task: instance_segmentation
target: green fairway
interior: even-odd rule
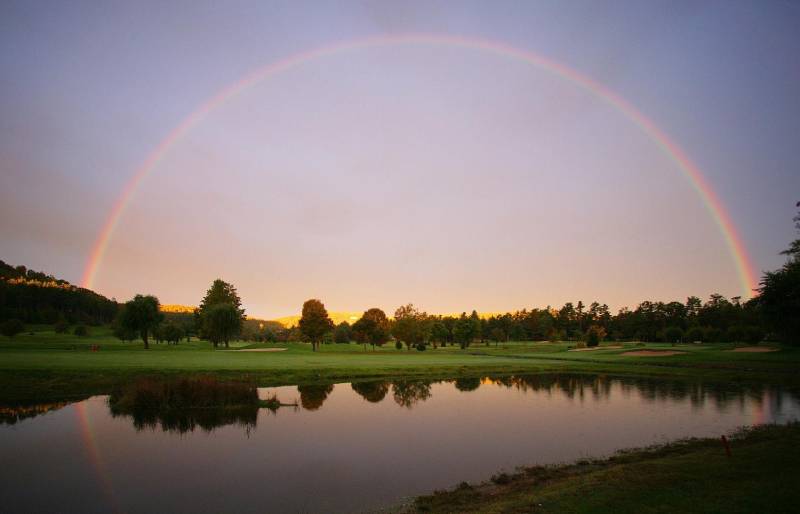
[[[800,455],[800,424],[786,426],[764,426],[752,429],[730,440],[732,455],[728,458],[720,439],[690,440],[644,450],[627,451],[605,460],[589,460],[566,466],[542,466],[524,469],[515,474],[496,474],[491,482],[479,485],[463,484],[452,490],[418,498],[415,505],[401,510],[437,513],[470,512],[493,513],[542,512],[596,513],[643,512],[662,513],[685,512],[796,512],[796,492],[800,484],[800,475],[796,471],[796,463]]]
[[[451,346],[424,351],[397,349],[390,344],[374,349],[354,344],[325,344],[315,353],[307,343],[255,344],[235,342],[229,350],[215,350],[205,341],[182,342],[178,345],[151,344],[151,350],[144,350],[141,342],[123,343],[113,337],[107,327],[93,327],[87,337],[53,333],[51,326],[31,327],[13,339],[0,341],[0,399],[7,401],[60,398],[107,391],[110,386],[133,376],[146,374],[211,373],[229,377],[247,376],[262,385],[333,381],[384,376],[409,376],[436,377],[509,373],[563,372],[605,373],[688,378],[704,378],[725,381],[773,383],[793,387],[799,386],[800,351],[792,347],[776,347],[778,351],[766,353],[742,353],[731,351],[739,345],[731,344],[674,345],[660,344],[612,343],[593,351],[569,351],[575,343],[513,342],[497,345],[474,344],[467,349]],[[671,356],[630,356],[625,353],[644,349],[682,352]],[[241,351],[273,347],[281,350],[265,352]]]

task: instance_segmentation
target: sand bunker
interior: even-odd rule
[[[741,347],[730,350],[734,352],[751,353],[762,353],[778,351],[777,348],[768,347],[752,346],[746,347]]]
[[[678,351],[664,350],[639,350],[635,351],[630,351],[620,354],[626,356],[648,356],[652,357],[659,356],[667,356],[684,354],[685,352]]]
[[[278,352],[287,350],[287,348],[258,348],[254,349],[248,349],[234,350],[232,351],[243,352]]]
[[[573,351],[577,352],[584,351],[590,351],[610,349],[620,349],[624,347],[620,345],[614,345],[610,346],[602,346],[582,348],[578,348],[567,350],[571,352]]]

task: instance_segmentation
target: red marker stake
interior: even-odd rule
[[[726,453],[728,458],[732,457],[732,454],[729,443],[725,435],[721,435],[721,440],[725,448]]]

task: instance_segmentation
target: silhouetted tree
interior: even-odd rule
[[[182,329],[174,323],[171,322],[166,324],[161,328],[163,339],[169,343],[177,345],[184,334]]]
[[[364,345],[371,344],[374,350],[376,345],[381,346],[389,340],[389,321],[384,312],[378,308],[371,308],[364,312],[361,318],[354,323],[353,327],[353,335],[356,340]]]
[[[242,325],[241,312],[235,305],[228,303],[218,303],[210,306],[205,309],[203,315],[203,332],[213,344],[215,348],[222,343],[228,348],[230,340],[239,334]]]
[[[216,279],[206,293],[193,317],[195,323],[199,328],[202,336],[212,341],[215,347],[224,340],[218,338],[223,336],[217,331],[213,336],[207,331],[211,329],[212,323],[208,318],[213,307],[217,305],[229,305],[233,307],[239,320],[235,327],[231,327],[233,321],[227,319],[231,311],[219,311],[214,314],[218,318],[213,323],[217,324],[216,329],[220,328],[219,322],[225,327],[226,347],[229,340],[240,333],[245,319],[245,312],[241,305],[241,300],[234,286],[220,279]],[[226,321],[222,322],[224,317]],[[215,336],[217,340],[213,341]]]
[[[351,332],[351,328],[348,322],[343,321],[338,325],[337,325],[334,331],[334,342],[338,344],[348,344],[350,341],[352,336]]]
[[[22,332],[24,329],[24,324],[20,320],[16,319],[9,319],[0,324],[0,331],[2,331],[2,334],[10,339]]]
[[[120,315],[119,322],[125,329],[138,333],[143,341],[145,349],[149,349],[149,337],[163,319],[163,315],[159,309],[160,306],[159,301],[155,296],[147,295],[136,295],[134,298],[126,303]]]
[[[310,299],[305,302],[302,309],[302,315],[299,324],[300,331],[305,338],[311,342],[313,351],[316,351],[319,344],[327,333],[331,331],[333,327],[333,323],[329,317],[326,309],[321,301],[317,299]]]
[[[426,313],[421,312],[410,303],[396,309],[394,316],[395,321],[392,327],[392,333],[396,339],[405,343],[408,350],[413,346],[417,346],[426,342],[430,335],[432,326]]]
[[[665,329],[664,334],[664,338],[666,342],[673,343],[680,343],[683,336],[683,332],[680,327],[674,326],[670,326]]]
[[[462,313],[461,317],[456,321],[453,331],[454,341],[459,344],[462,349],[465,349],[479,333],[480,325],[475,323],[474,319],[467,317],[465,313]]]

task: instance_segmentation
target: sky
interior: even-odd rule
[[[246,86],[206,111],[168,147],[129,198],[96,268],[91,288],[122,301],[138,293],[156,294],[163,303],[196,305],[215,277],[235,283],[249,315],[270,318],[297,313],[305,299],[319,297],[332,311],[359,311],[376,305],[390,312],[409,301],[429,312],[500,311],[595,300],[617,309],[647,299],[669,301],[720,293],[729,297],[744,294],[733,255],[698,190],[659,143],[613,104],[553,71],[503,53],[447,44],[398,42],[401,35],[418,34],[488,41],[539,55],[590,78],[626,101],[668,136],[696,165],[724,207],[758,274],[782,265],[780,253],[795,236],[792,220],[800,193],[800,160],[796,151],[800,124],[800,6],[792,2],[465,2],[1,2],[0,9],[0,257],[80,284],[98,237],[126,186],[145,162],[181,123],[222,91],[257,70],[308,51],[366,38],[382,38],[395,43],[356,46],[305,60]]]

